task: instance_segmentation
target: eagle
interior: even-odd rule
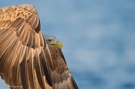
[[[34,6],[30,4],[20,4],[22,5],[17,5],[0,8],[0,75],[5,82],[9,85],[11,89],[79,89],[67,66],[64,56],[62,52],[62,44],[58,39],[53,36],[49,35],[44,35],[41,28],[40,21],[38,14]]]

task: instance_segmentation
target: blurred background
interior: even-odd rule
[[[55,36],[64,44],[63,50],[68,66],[78,85],[80,89],[135,89],[135,0],[0,0],[0,7],[18,4],[32,4],[36,7],[39,14],[41,20],[42,28],[45,34],[50,34]],[[0,81],[0,89],[9,89],[2,79]]]

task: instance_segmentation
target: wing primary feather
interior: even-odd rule
[[[28,61],[28,72],[29,78],[31,89],[36,89],[35,84],[34,77],[34,73],[35,75],[34,71],[33,58],[33,52],[31,48],[30,51],[30,59]]]
[[[12,57],[11,58],[12,58],[12,60],[8,60],[6,64],[8,64],[8,65],[6,65],[7,68],[6,68],[7,69],[5,75],[7,75],[10,80],[11,74],[12,73],[12,68],[15,63],[17,61],[17,56],[18,56],[20,50],[19,49],[20,47],[19,47],[19,42],[18,42],[15,44],[15,48],[12,50],[11,54],[10,54]],[[8,63],[9,63],[9,64]]]
[[[36,51],[34,59],[34,68],[35,68],[38,81],[39,84],[42,89],[45,89],[45,84],[43,78],[43,70],[41,64],[39,60],[40,60],[38,54],[38,52]]]
[[[40,55],[39,54],[40,59],[43,69],[44,72],[48,83],[51,87],[52,85],[52,81],[50,73],[50,70],[48,65],[45,60],[46,60],[46,58],[44,54],[44,51],[42,51]]]
[[[21,78],[22,84],[24,89],[28,89],[28,82],[27,69],[27,58],[26,60],[27,56],[27,52],[28,54],[27,50],[28,51],[26,47],[23,49],[25,49],[25,53],[21,64],[20,63],[21,71]]]
[[[21,44],[20,43],[20,48],[18,49],[19,51],[19,55],[18,53],[17,59],[13,67],[12,68],[12,77],[10,81],[11,81],[11,85],[16,86],[20,86],[21,82],[20,81],[20,65],[19,60],[23,58],[24,55],[23,55],[25,51],[25,50]]]
[[[49,64],[49,65],[51,69],[54,67],[53,64],[53,60],[49,47],[47,43],[46,46],[44,50],[45,54],[45,55],[48,60],[45,61]]]
[[[38,33],[41,35],[39,35],[41,42],[40,40],[40,44],[43,48],[45,46],[44,43],[45,43],[43,34],[41,33],[43,32]]]

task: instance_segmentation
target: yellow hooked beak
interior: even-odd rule
[[[63,46],[61,42],[59,41],[54,41],[52,42],[51,43],[51,44],[56,46],[57,47],[61,49]]]

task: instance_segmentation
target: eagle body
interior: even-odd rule
[[[50,43],[51,38],[46,38],[41,30],[40,21],[36,10],[34,6],[32,5],[14,5],[16,6],[12,6],[1,8],[0,9],[0,74],[1,76],[10,87],[12,89],[78,89],[78,88],[68,68],[64,57],[60,47],[61,46],[57,46],[57,43],[53,44],[52,45],[53,39]],[[58,42],[56,38],[56,42]]]

